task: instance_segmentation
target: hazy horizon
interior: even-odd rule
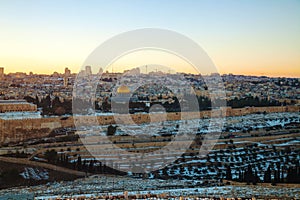
[[[231,74],[235,76],[245,76],[262,77],[279,78],[299,78],[300,80],[300,76],[283,76],[277,75],[279,76],[274,76],[258,74],[259,75],[251,74],[242,74],[232,73],[228,72],[230,73],[220,73],[221,77],[223,75],[229,75]],[[17,73],[26,73],[27,76],[28,74],[32,72],[34,76],[35,75],[50,75],[48,76],[55,74],[53,73],[64,74],[64,70],[56,70],[58,71],[54,71],[51,73],[37,73],[33,71],[25,72],[21,71],[7,72],[4,73],[7,75]],[[107,71],[110,73],[124,73],[124,71],[117,71],[111,72],[113,71]],[[148,74],[151,72],[156,72],[153,70],[147,73],[143,72],[140,73],[142,74]],[[71,71],[72,74],[78,74],[79,72],[80,71],[76,72]],[[200,75],[207,76],[212,75],[210,74],[202,74]],[[187,73],[185,74],[191,74],[198,75],[200,74],[194,73]],[[163,71],[160,72],[168,73],[169,72]],[[95,75],[98,73],[94,72],[92,73]],[[168,74],[174,74],[176,73],[172,72]],[[186,73],[184,72],[175,72],[178,73]],[[159,69],[158,71],[160,71]],[[104,71],[103,73],[105,73]]]

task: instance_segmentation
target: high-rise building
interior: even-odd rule
[[[2,67],[0,67],[0,79],[4,77],[4,68]]]
[[[128,70],[124,70],[124,73],[126,73],[126,75],[139,75],[140,73],[140,68],[135,68]]]
[[[87,66],[86,65],[85,70],[86,75],[92,75],[92,73],[91,66]]]

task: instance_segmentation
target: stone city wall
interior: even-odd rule
[[[28,103],[10,104],[9,103],[3,104],[0,103],[0,113],[11,112],[21,112],[25,111],[36,112],[37,110],[37,106],[33,104]]]
[[[74,127],[74,124],[79,125],[99,125],[118,124],[125,123],[123,124],[141,123],[158,122],[166,119],[171,120],[189,119],[204,118],[214,117],[222,115],[231,116],[238,116],[245,115],[253,113],[257,113],[288,112],[299,112],[300,106],[282,106],[280,107],[252,107],[233,109],[229,107],[227,109],[223,108],[216,112],[207,111],[183,113],[166,113],[144,114],[140,113],[130,115],[129,119],[127,115],[107,115],[94,117],[90,116],[76,117],[53,117],[33,119],[4,120],[0,119],[0,143],[17,142],[35,138],[39,138],[47,136],[53,129],[70,127]]]

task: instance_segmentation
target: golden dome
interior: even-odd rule
[[[130,93],[130,89],[126,86],[122,85],[117,89],[117,93],[120,94],[125,94]]]

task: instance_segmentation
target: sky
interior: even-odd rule
[[[78,72],[86,59],[94,49],[110,38],[123,32],[143,28],[156,28],[172,30],[188,37],[198,43],[213,61],[221,74],[226,73],[254,75],[300,77],[300,0],[294,0],[184,0],[84,0],[53,0],[49,1],[43,0],[0,0],[0,67],[5,67],[5,73],[21,71],[25,72],[44,73],[63,72],[66,66],[74,72]],[[124,66],[135,66],[141,63],[142,57],[129,55],[128,59],[118,63]],[[180,71],[186,71],[181,61],[173,64]],[[157,64],[161,62],[157,57],[153,57],[155,61],[151,64]]]

